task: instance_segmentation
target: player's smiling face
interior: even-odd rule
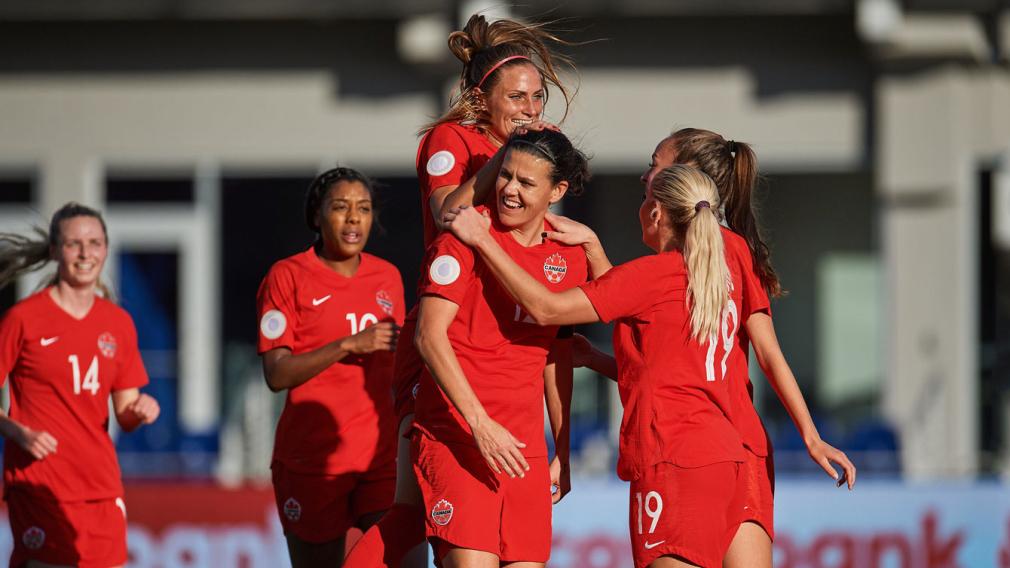
[[[539,119],[543,109],[544,92],[539,72],[532,63],[507,66],[500,70],[500,80],[486,93],[479,93],[484,99],[489,117],[487,117],[491,132],[499,142],[504,142],[516,127]]]
[[[60,234],[56,245],[50,252],[58,263],[58,278],[76,288],[96,285],[108,254],[107,237],[99,219],[89,216],[78,216],[62,221],[60,225]]]
[[[359,181],[340,181],[329,189],[322,201],[315,223],[319,228],[323,243],[323,255],[333,260],[341,260],[353,257],[360,253],[368,238],[373,219],[373,206],[371,192]]]
[[[524,150],[511,149],[505,154],[496,185],[496,203],[499,219],[503,225],[529,235],[542,233],[543,219],[550,204],[559,200],[567,190],[568,184],[564,182],[554,185],[551,180],[553,165],[546,157],[529,153]]]
[[[663,169],[676,163],[676,153],[672,138],[666,138],[658,144],[651,158],[648,169],[640,176],[640,181],[647,186],[648,186],[655,174]]]

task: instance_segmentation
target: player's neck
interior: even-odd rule
[[[537,223],[527,226],[511,229],[509,233],[521,246],[526,247],[536,246],[543,243],[544,239],[541,235],[543,232],[543,221],[542,219]]]
[[[94,304],[95,298],[95,285],[74,287],[62,280],[51,287],[49,292],[50,296],[57,305],[75,319],[80,320],[87,316]]]
[[[350,278],[354,276],[360,266],[361,260],[361,254],[356,254],[350,257],[342,258],[329,251],[324,245],[321,250],[317,250],[317,256],[324,265],[341,275]]]

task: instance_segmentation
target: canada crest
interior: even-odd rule
[[[289,498],[284,505],[284,513],[287,518],[296,523],[300,518],[302,510],[300,503],[293,498]]]
[[[544,273],[550,283],[556,284],[561,282],[565,277],[567,269],[567,263],[561,255],[560,253],[554,253],[544,261]]]
[[[105,332],[98,336],[98,347],[103,356],[110,359],[114,357],[117,349],[117,343],[115,338],[110,332]]]
[[[36,526],[32,526],[25,531],[22,538],[24,545],[31,550],[39,550],[44,544],[46,536],[44,531],[40,528]]]
[[[453,505],[447,501],[443,499],[438,501],[432,510],[431,516],[435,523],[444,526],[450,522],[453,512]]]
[[[383,312],[392,317],[394,310],[394,305],[391,296],[384,290],[379,290],[376,295],[376,301],[380,306]]]

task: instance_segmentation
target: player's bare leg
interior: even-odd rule
[[[410,451],[410,439],[403,436],[414,423],[414,413],[405,416],[401,422],[399,428],[397,463],[397,478],[394,503],[423,508],[423,497],[411,462]],[[404,557],[401,564],[401,568],[426,568],[428,564],[428,545],[423,539],[423,527],[422,525],[421,542],[410,550]]]
[[[462,548],[454,548],[443,557],[442,562],[444,568],[499,568],[500,561],[498,556],[488,552]]]
[[[410,441],[402,436],[413,424],[412,412],[402,419],[399,429],[397,461],[397,481],[393,506],[384,519],[379,521],[374,529],[367,531],[350,552],[344,565],[356,568],[368,567],[399,568],[426,568],[428,564],[428,548],[424,538],[424,524],[423,501],[410,458]]]
[[[673,555],[669,555],[665,556],[662,556],[656,559],[649,564],[649,568],[670,568],[693,567],[698,567],[699,565],[693,563],[681,557]]]
[[[517,561],[515,562],[501,563],[501,567],[518,568],[545,568],[546,563],[534,562],[529,562]]]
[[[772,568],[773,564],[772,542],[767,532],[759,524],[752,521],[748,521],[741,524],[723,560],[723,568]]]
[[[321,543],[312,543],[304,541],[289,531],[285,533],[290,558],[293,568],[339,568],[342,564],[345,552],[345,536],[341,536],[335,539]]]

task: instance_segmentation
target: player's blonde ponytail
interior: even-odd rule
[[[718,333],[722,312],[728,305],[730,275],[725,259],[724,245],[718,217],[719,205],[718,189],[710,177],[690,166],[675,165],[664,169],[653,178],[651,187],[654,199],[661,204],[669,215],[676,231],[684,236],[683,254],[688,272],[688,303],[690,307],[692,338],[703,344]]]

